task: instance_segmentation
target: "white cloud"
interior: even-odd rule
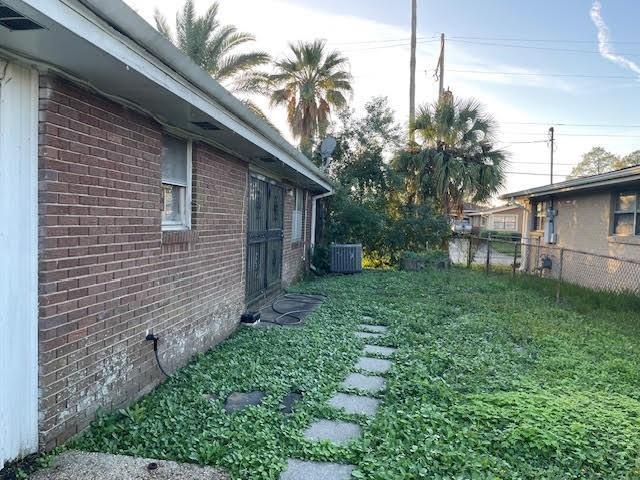
[[[590,15],[593,22],[597,29],[599,51],[604,58],[625,68],[630,70],[639,75],[640,75],[640,67],[634,62],[621,55],[615,53],[611,47],[609,30],[601,14],[601,2],[598,0],[594,0],[590,11]]]

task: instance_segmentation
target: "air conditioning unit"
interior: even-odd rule
[[[362,270],[362,244],[332,244],[330,247],[330,268],[332,273],[360,273]]]

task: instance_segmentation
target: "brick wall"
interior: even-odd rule
[[[52,448],[88,425],[98,408],[112,409],[145,393],[162,380],[153,355],[152,345],[143,339],[149,330],[160,335],[161,359],[170,371],[186,363],[192,354],[206,349],[232,332],[244,307],[244,256],[248,165],[223,156],[204,144],[194,144],[192,233],[162,233],[160,228],[161,128],[151,120],[62,80],[43,76],[40,91],[39,271],[40,279],[40,426],[42,447]]]
[[[284,210],[283,251],[283,267],[282,278],[284,287],[289,285],[298,279],[308,264],[308,256],[310,241],[311,197],[311,193],[307,191],[304,192],[303,228],[302,239],[296,242],[292,241],[292,214],[294,206],[294,189],[290,188],[285,192]]]

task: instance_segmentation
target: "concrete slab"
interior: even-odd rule
[[[351,474],[356,466],[342,464],[318,462],[301,461],[293,459],[289,459],[287,463],[287,468],[280,476],[280,480],[347,480],[351,478]]]
[[[37,472],[29,477],[32,480],[146,480],[152,478],[156,480],[172,480],[179,479],[202,480],[226,480],[230,478],[221,470],[209,467],[201,467],[191,464],[181,464],[176,462],[99,453],[68,451],[56,457],[49,468]],[[155,464],[155,469],[149,469],[151,464]]]
[[[364,375],[357,373],[352,373],[346,378],[342,384],[343,388],[353,388],[372,393],[376,393],[385,389],[386,384],[384,378],[379,376]]]
[[[379,338],[383,336],[383,335],[379,333],[361,332],[355,332],[355,336],[359,338],[368,339],[375,338]]]
[[[366,324],[360,324],[359,323],[358,328],[364,331],[366,331],[378,333],[387,333],[388,331],[388,327],[380,325]]]
[[[364,353],[375,354],[386,357],[391,357],[396,352],[395,348],[386,347],[371,345],[365,345],[364,349]]]
[[[360,357],[357,364],[356,363],[356,368],[370,372],[375,373],[384,373],[389,371],[392,366],[392,362],[388,360],[366,357]]]
[[[361,427],[354,423],[337,421],[323,420],[318,420],[310,425],[304,432],[304,436],[309,440],[316,441],[327,440],[337,444],[342,444],[359,437],[361,434]]]
[[[265,396],[265,392],[256,391],[247,393],[235,392],[229,395],[225,402],[225,406],[224,408],[227,413],[231,413],[242,409],[246,407],[260,404]]]
[[[361,414],[369,416],[375,416],[380,401],[376,399],[369,397],[357,395],[353,395],[341,393],[337,393],[329,400],[329,404],[336,409],[341,409],[350,414]]]

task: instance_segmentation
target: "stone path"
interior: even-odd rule
[[[351,473],[356,467],[352,465],[346,465],[331,463],[302,461],[293,459],[289,459],[287,463],[287,469],[280,475],[280,480],[347,480],[351,478]]]
[[[342,384],[342,388],[353,388],[370,393],[376,393],[382,391],[386,387],[384,378],[379,376],[365,375],[358,373],[352,373],[346,378]]]
[[[365,373],[350,373],[343,382],[341,388],[361,391],[357,395],[338,392],[329,399],[329,405],[346,413],[374,417],[381,400],[366,395],[381,392],[386,387],[385,379],[377,374],[383,374],[389,371],[393,364],[390,359],[396,351],[392,348],[366,344],[355,368]],[[323,462],[311,462],[289,459],[285,471],[280,475],[280,480],[346,480],[351,478],[351,474],[357,466]],[[305,430],[304,437],[310,441],[327,441],[342,445],[361,436],[361,427],[356,423],[318,419]],[[366,323],[358,325],[359,330],[354,335],[359,338],[370,340],[384,337],[388,332],[388,327]],[[372,317],[362,317],[366,321],[372,321]],[[375,358],[367,355],[372,355],[385,358]]]
[[[341,444],[358,437],[361,433],[361,428],[358,424],[346,422],[325,420],[320,420],[311,424],[304,433],[305,438],[314,441],[328,440],[337,444]]]

